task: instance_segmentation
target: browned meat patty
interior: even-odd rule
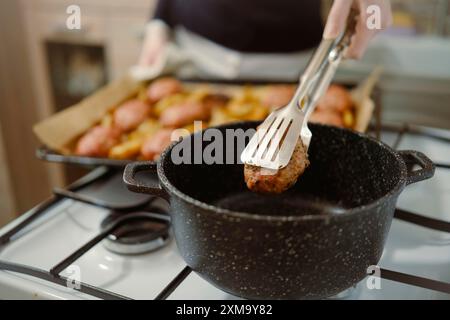
[[[295,184],[298,178],[305,170],[308,167],[309,163],[307,151],[300,138],[295,148],[291,159],[287,166],[279,170],[274,170],[248,165],[244,165],[244,175],[246,184],[249,189],[255,192],[269,194],[276,194],[284,192]]]

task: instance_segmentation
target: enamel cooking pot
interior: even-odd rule
[[[434,165],[425,155],[416,151],[395,151],[383,143],[359,133],[329,126],[310,124],[313,137],[309,150],[310,166],[292,189],[279,195],[260,195],[249,191],[244,183],[243,164],[211,164],[179,163],[172,156],[175,149],[180,154],[194,158],[207,149],[214,140],[201,143],[200,149],[194,147],[196,139],[202,140],[203,134],[211,129],[193,134],[167,148],[161,156],[157,165],[151,162],[138,162],[127,165],[124,174],[124,180],[130,190],[163,197],[170,202],[170,212],[175,238],[180,252],[187,264],[202,277],[220,289],[237,296],[258,299],[284,299],[321,298],[334,295],[361,281],[367,274],[368,267],[377,264],[381,256],[398,198],[405,186],[433,177]],[[245,144],[233,143],[241,138],[248,142],[248,129],[255,129],[258,122],[244,122],[213,128],[223,134],[223,150],[217,149],[215,154],[238,158]],[[180,153],[180,146],[189,147]],[[413,171],[414,166],[421,168]]]

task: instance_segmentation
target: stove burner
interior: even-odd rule
[[[165,246],[170,240],[170,219],[168,214],[148,212],[141,212],[124,215],[119,213],[111,214],[101,222],[101,228],[105,228],[112,223],[120,222],[120,226],[115,229],[110,235],[106,237],[103,243],[106,249],[117,254],[128,255],[134,255],[146,253],[157,250]]]

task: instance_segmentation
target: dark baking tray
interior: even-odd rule
[[[36,155],[38,159],[49,162],[67,164],[86,167],[92,167],[103,166],[119,168],[123,168],[129,163],[136,161],[134,160],[119,160],[104,158],[85,157],[73,155],[63,155],[51,149],[44,145],[40,147],[36,150]],[[287,81],[280,81],[275,79],[259,80],[247,80],[243,79],[235,80],[207,79],[187,79],[179,78],[180,81],[190,83],[206,83],[230,85],[243,85],[247,84],[254,85],[281,84],[297,84],[297,82]],[[375,129],[375,136],[379,138],[379,133],[381,125],[381,118],[380,91],[376,85],[372,93],[372,97],[375,102],[375,108],[373,117],[375,118],[375,125],[373,126]],[[350,89],[358,84],[357,83],[343,82],[334,82]]]

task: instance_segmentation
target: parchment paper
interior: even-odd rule
[[[99,122],[111,110],[124,101],[137,94],[141,84],[129,77],[124,77],[104,87],[75,105],[55,114],[34,126],[33,130],[40,142],[50,148],[63,154],[70,154],[71,146],[77,138]]]

